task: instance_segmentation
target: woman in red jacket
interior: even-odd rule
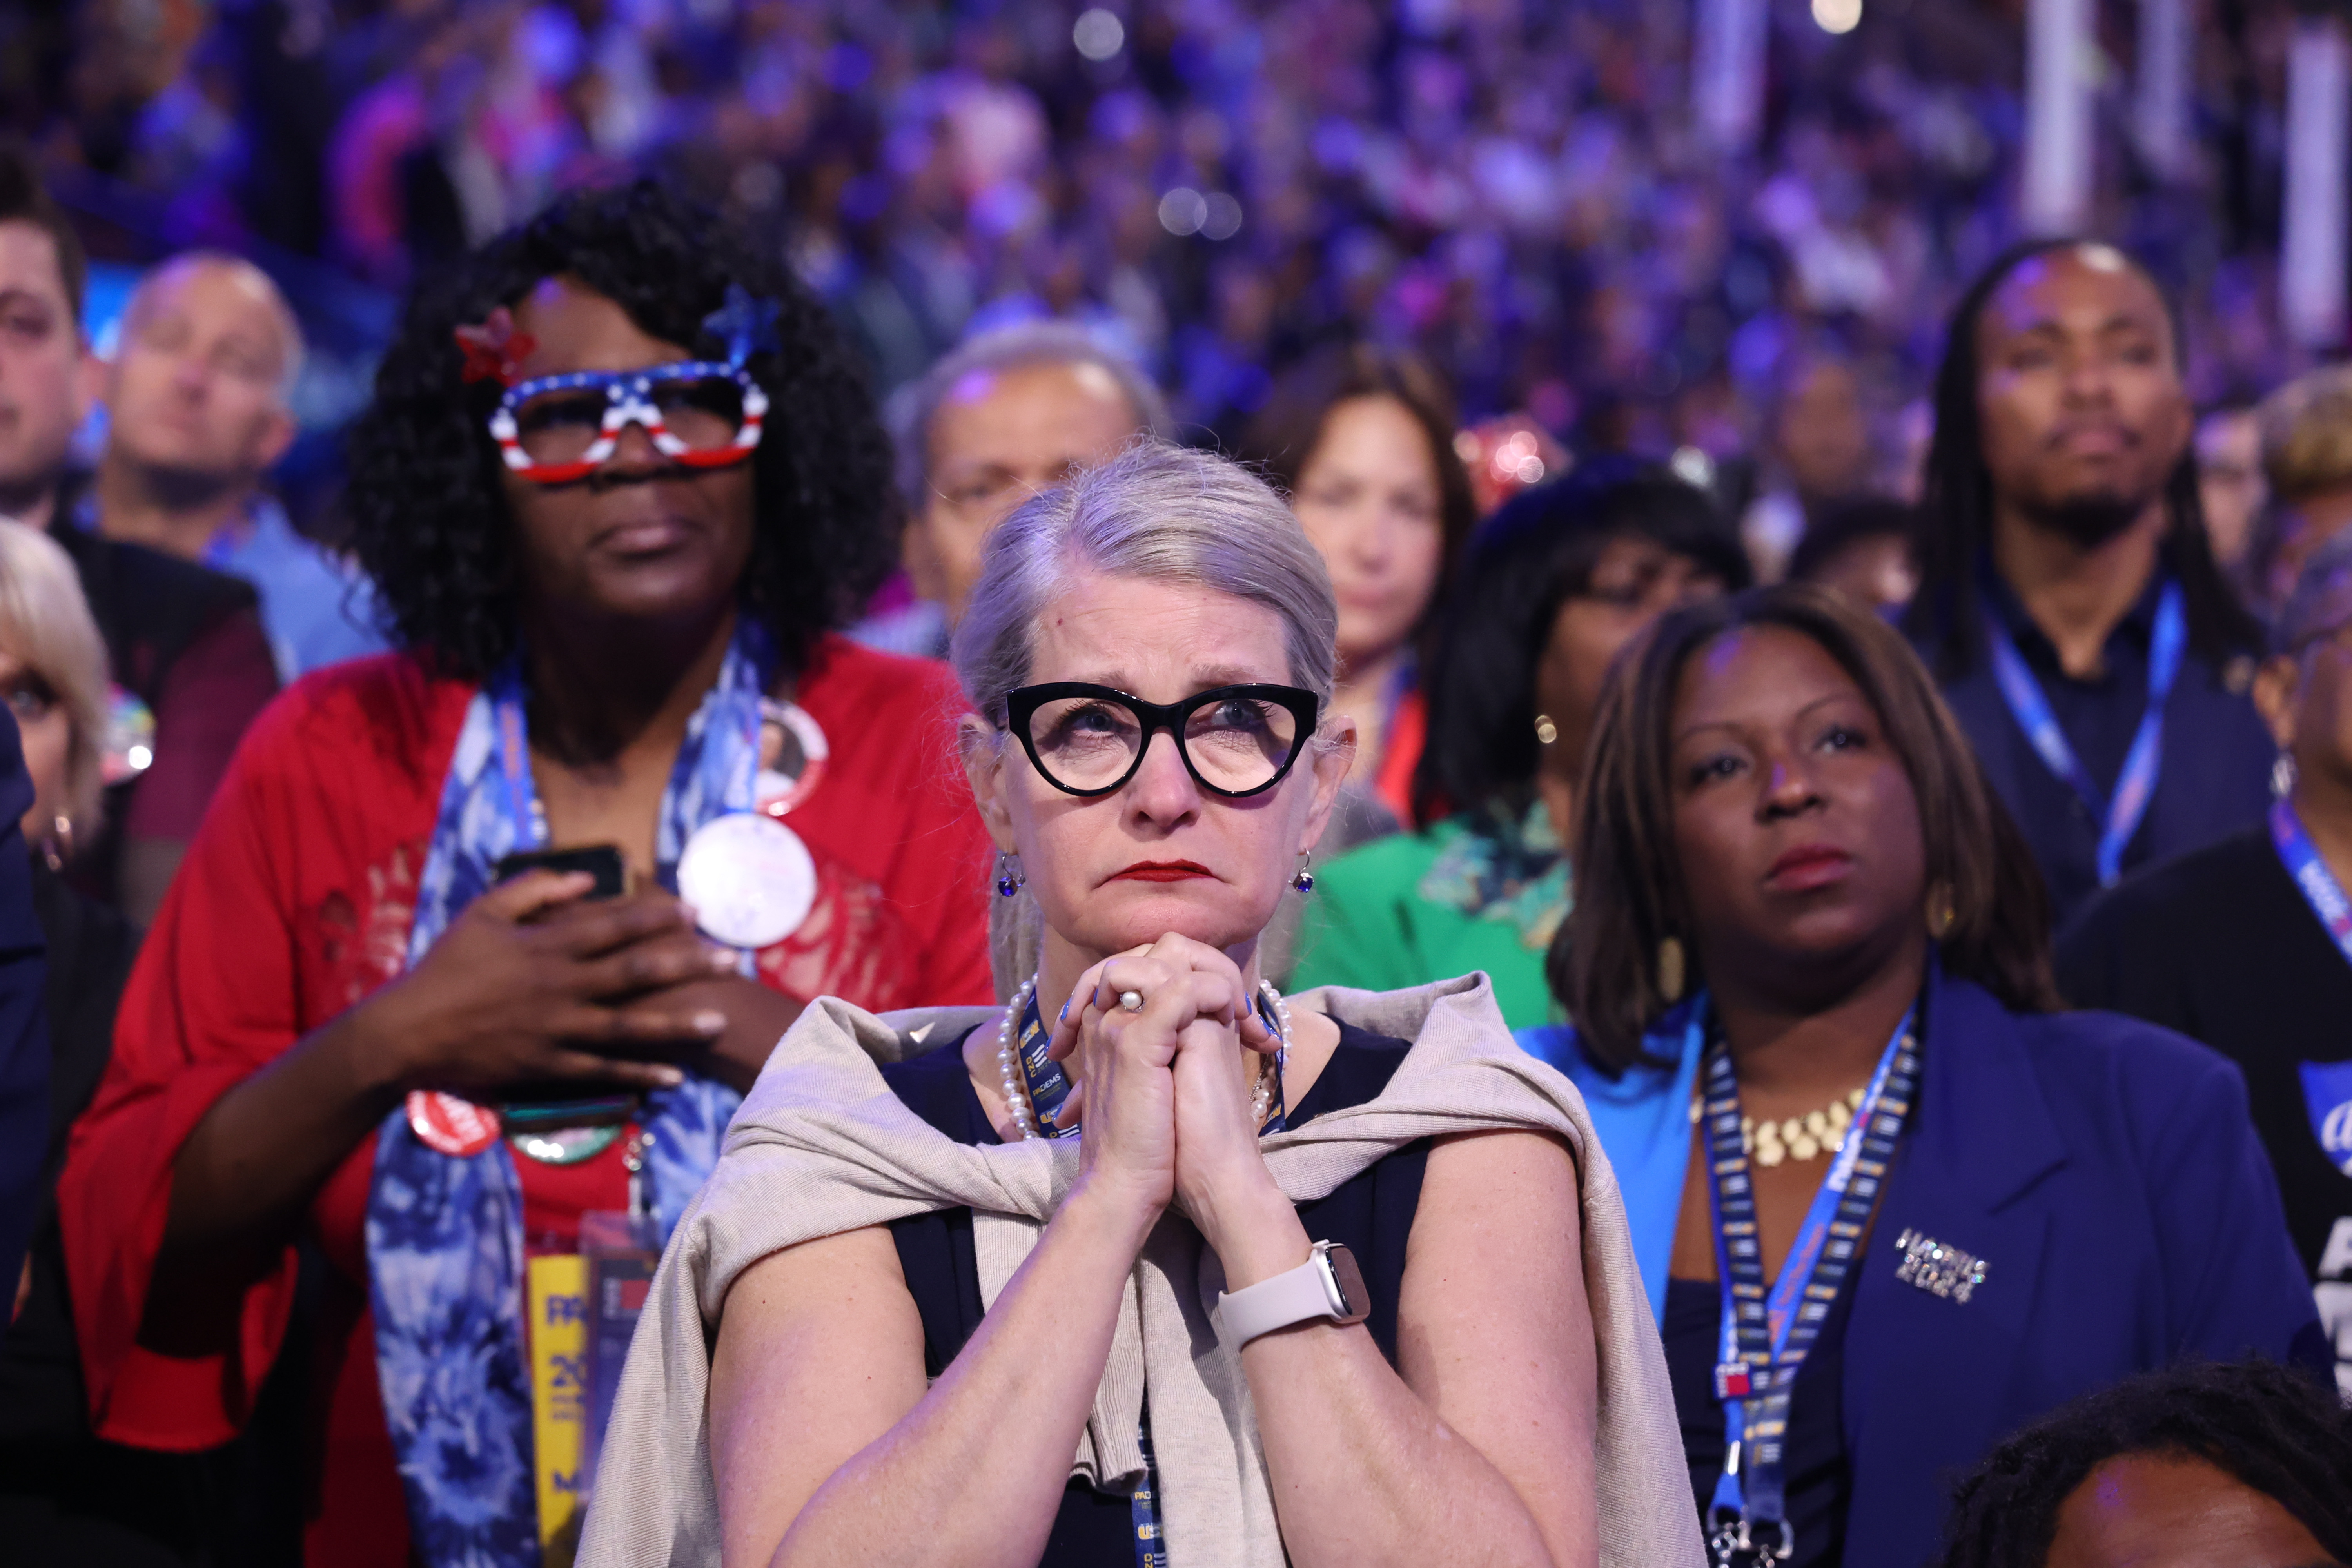
[[[59,1201],[95,1427],[105,1437],[169,1450],[220,1443],[244,1421],[292,1311],[296,1242],[313,1239],[330,1266],[312,1381],[320,1465],[306,1508],[309,1559],[339,1563],[537,1563],[522,1279],[527,1253],[572,1248],[583,1211],[627,1210],[667,1229],[710,1167],[731,1108],[803,1002],[830,993],[873,1008],[988,999],[982,828],[945,770],[957,698],[945,668],[864,651],[835,637],[896,557],[886,445],[845,348],[807,291],[653,186],[572,196],[486,249],[414,308],[353,438],[351,503],[360,559],[379,586],[404,652],[323,670],[285,694],[248,736],[167,900],[125,997],[112,1069],[74,1139]],[[519,875],[513,855],[583,850]]]

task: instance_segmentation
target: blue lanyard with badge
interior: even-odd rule
[[[1716,1392],[1725,1409],[1727,1457],[1707,1510],[1709,1549],[1716,1568],[1790,1559],[1795,1539],[1785,1511],[1785,1444],[1794,1384],[1860,1247],[1891,1156],[1916,1093],[1919,1064],[1914,1016],[1906,1016],[1881,1057],[1860,1110],[1803,1221],[1777,1280],[1766,1289],[1749,1164],[1742,1148],[1738,1080],[1727,1047],[1718,1045],[1706,1061],[1703,1108],[1722,1308]]]
[[[2352,901],[2316,849],[2289,800],[2280,799],[2270,808],[2269,824],[2274,847],[2288,874],[2347,961],[2352,963]],[[2310,1125],[2329,1163],[2352,1176],[2352,1061],[2318,1062],[2300,1061],[2297,1065]]]
[[[1994,675],[2011,714],[2050,771],[2072,787],[2101,827],[2096,861],[2101,886],[2112,886],[2120,877],[2124,853],[2144,817],[2161,768],[2165,708],[2181,665],[2187,638],[2184,593],[2179,582],[2168,582],[2160,595],[2151,636],[2146,709],[2125,759],[2113,795],[2105,798],[2068,741],[2041,686],[1998,616],[1989,613],[1985,620]]]

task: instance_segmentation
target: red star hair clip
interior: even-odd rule
[[[465,384],[492,379],[509,388],[521,379],[520,365],[536,348],[536,340],[530,334],[517,331],[509,310],[502,305],[492,311],[485,321],[477,325],[460,325],[453,333],[466,357],[460,377]]]

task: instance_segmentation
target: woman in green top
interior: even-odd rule
[[[1570,904],[1571,874],[1559,846],[1572,816],[1588,730],[1611,658],[1668,609],[1748,585],[1749,570],[1734,532],[1706,495],[1661,467],[1603,458],[1584,463],[1569,479],[1526,492],[1496,512],[1473,541],[1426,682],[1429,737],[1414,778],[1415,817],[1431,825],[1416,834],[1379,839],[1318,869],[1292,985],[1343,984],[1383,991],[1483,969],[1490,975],[1506,1020],[1516,1029],[1548,1022],[1553,1011],[1543,972],[1545,952]]]

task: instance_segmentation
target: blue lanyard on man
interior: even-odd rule
[[[1716,1387],[1725,1410],[1727,1459],[1708,1508],[1708,1542],[1716,1568],[1790,1558],[1795,1545],[1785,1506],[1785,1442],[1795,1382],[1856,1255],[1916,1089],[1919,1066],[1913,1016],[1906,1016],[1886,1046],[1851,1126],[1772,1287],[1767,1292],[1748,1162],[1742,1147],[1737,1077],[1727,1048],[1717,1046],[1705,1065],[1704,1113],[1722,1312]]]
[[[2013,717],[2050,771],[2072,787],[2101,827],[2096,861],[2101,886],[2112,886],[2120,877],[2124,854],[2145,816],[2161,769],[2165,707],[2181,666],[2186,641],[2185,601],[2180,584],[2168,581],[2159,599],[2150,642],[2146,709],[2126,754],[2112,797],[2104,797],[2066,737],[2042,689],[1998,614],[1987,614],[1986,624],[1994,676]]]

